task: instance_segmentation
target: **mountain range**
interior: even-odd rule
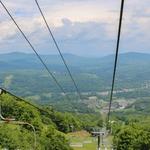
[[[41,66],[40,63],[35,54],[31,54],[16,52],[12,52],[14,53],[0,54],[0,65],[1,69],[4,68],[15,69],[19,67],[23,69],[26,68],[32,68]],[[96,66],[101,68],[98,69],[104,68],[108,65],[110,65],[111,66],[114,60],[115,55],[110,55],[103,57],[98,58],[88,57],[84,57],[78,56],[71,54],[63,54],[63,55],[67,62],[69,66],[74,67],[87,67],[85,68],[91,67],[95,68]],[[139,66],[148,65],[150,62],[150,54],[130,52],[131,53],[124,53],[119,55],[119,65],[123,65],[121,66],[123,67],[127,65],[141,65]],[[41,58],[50,66],[63,66],[62,60],[61,59],[59,55],[41,55]]]
[[[100,82],[104,84],[103,86],[109,86],[111,83],[114,61],[114,55],[105,56],[105,57],[96,58],[90,57],[92,58],[82,57],[70,54],[64,54],[64,57],[73,75],[82,88],[82,86],[80,82],[81,81],[89,87],[91,85],[91,89],[92,89],[94,85],[92,85],[96,83],[100,86],[99,84]],[[125,86],[133,87],[138,86],[138,83],[141,84],[150,80],[150,54],[140,53],[136,53],[130,52],[132,53],[128,53],[120,54],[119,57],[118,62],[116,80],[118,86],[123,85],[120,87],[127,87]],[[1,80],[4,80],[5,75],[9,76],[9,72],[14,73],[18,72],[18,78],[20,73],[22,72],[27,72],[24,74],[27,74],[33,72],[35,76],[36,72],[40,75],[39,76],[43,74],[44,70],[44,68],[40,62],[34,54],[30,54],[14,52],[15,53],[1,54],[0,55],[0,65],[1,71],[0,76]],[[69,75],[68,77],[67,71],[59,55],[41,55],[41,57],[47,65],[51,71],[51,72],[56,74],[56,76],[58,75],[60,79],[60,81],[62,80],[67,83],[70,84]],[[96,90],[96,88],[93,89]],[[68,79],[63,79],[66,78]]]

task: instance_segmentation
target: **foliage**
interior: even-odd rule
[[[150,148],[150,125],[149,127],[150,122],[143,122],[142,125],[140,121],[138,124],[136,119],[135,121],[130,121],[128,125],[124,125],[124,126],[117,129],[114,134],[114,147],[118,150],[149,150]]]
[[[96,114],[77,114],[76,116],[80,121],[82,123],[82,127],[85,131],[86,130],[90,132],[98,128],[102,128],[104,125],[104,123],[102,117],[99,113],[94,113]]]
[[[61,122],[53,122],[52,117],[53,116],[55,116],[56,120],[58,120],[57,117],[59,116],[55,115],[51,115],[55,112],[49,110],[47,114],[42,113],[34,107],[27,104],[6,94],[7,95],[2,95],[0,98],[1,103],[2,101],[2,113],[4,117],[15,118],[17,122],[18,121],[25,122],[32,124],[35,128],[36,129],[37,143],[37,149],[42,150],[40,149],[55,150],[71,150],[71,149],[68,142],[65,138],[64,133],[57,131],[60,130],[62,131],[62,129],[58,127],[60,126]],[[9,124],[1,124],[0,127],[0,143],[1,147],[11,149],[29,149],[33,148],[34,140],[34,138],[32,128],[29,127],[31,126],[25,125],[11,125],[11,123],[7,123]],[[65,122],[66,124],[65,123],[66,127],[69,122]],[[69,117],[68,115],[68,119],[70,119]],[[47,111],[46,108],[45,111]]]

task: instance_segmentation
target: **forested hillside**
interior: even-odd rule
[[[150,117],[147,115],[140,114],[136,113],[129,113],[131,114],[126,113],[121,115],[121,114],[117,116],[117,119],[112,125],[112,135],[114,136],[113,141],[114,148],[118,150],[149,150],[150,148]],[[115,114],[117,115],[117,113]]]
[[[29,123],[35,127],[37,141],[37,145],[36,149],[40,149],[39,150],[43,149],[56,150],[56,149],[61,150],[59,149],[67,150],[71,150],[71,149],[68,142],[65,137],[65,134],[63,133],[63,128],[58,130],[58,128],[61,123],[61,122],[57,123],[56,120],[58,119],[57,115],[60,113],[55,112],[52,110],[45,110],[45,112],[40,111],[33,107],[18,99],[13,98],[13,97],[7,94],[0,97],[0,100],[2,104],[2,114],[4,117],[11,118],[15,118],[16,121]],[[34,136],[33,129],[28,125],[16,125],[12,122],[4,123],[1,122],[0,131],[0,144],[1,148],[16,149],[34,149]],[[66,121],[66,126],[68,125],[69,126]],[[67,131],[65,130],[64,130],[65,133]]]
[[[66,133],[74,131],[83,130],[85,130],[89,131],[94,127],[98,127],[103,125],[103,122],[99,114],[85,114],[79,115],[81,114],[62,113],[55,111],[52,107],[42,108],[38,107],[35,105],[30,105],[24,101],[18,98],[13,97],[8,94],[2,94],[0,97],[1,107],[2,107],[1,111],[4,118],[15,118],[15,121],[4,121],[4,123],[1,119],[0,132],[0,147],[2,148],[15,149],[35,149],[34,144],[34,133],[32,128],[29,124],[33,125],[35,129],[37,141],[36,148],[37,149],[42,150],[40,149],[51,150],[71,150],[70,146],[69,145],[69,141],[66,135]],[[22,124],[23,121],[26,124]]]

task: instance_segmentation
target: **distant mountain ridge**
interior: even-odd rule
[[[36,64],[37,65],[40,64],[40,63],[35,54],[30,53],[32,54],[17,52],[12,52],[14,53],[0,54],[0,66],[10,66],[10,68],[14,66],[14,67],[19,65],[16,64],[21,63],[23,67],[25,65],[26,67],[29,63],[31,68],[32,64],[34,68]],[[90,57],[86,57],[78,56],[71,54],[63,54],[64,57],[69,65],[74,66],[79,66],[79,67],[83,65],[83,66],[88,65],[92,66],[93,65],[100,64],[113,63],[115,55],[110,55],[98,58]],[[143,62],[149,63],[150,61],[150,54],[143,53],[129,52],[127,53],[125,53],[119,54],[119,62],[122,63],[132,63]],[[59,55],[41,55],[41,56],[45,62],[49,65],[63,65],[62,61]]]
[[[42,67],[41,63],[40,62],[37,58],[35,54],[22,53],[18,52],[12,52],[14,53],[0,54],[0,66],[1,70],[14,69],[37,69]],[[70,67],[80,68],[82,69],[89,68],[93,69],[98,67],[103,68],[111,68],[113,67],[114,59],[115,55],[110,55],[103,57],[98,58],[90,57],[92,58],[86,57],[78,56],[71,54],[63,54],[64,57],[67,63]],[[129,65],[133,66],[134,65],[146,66],[150,64],[150,54],[130,52],[131,53],[125,53],[119,54],[118,63],[118,65],[124,66]],[[47,65],[53,68],[56,68],[64,66],[64,65],[59,55],[40,55]]]

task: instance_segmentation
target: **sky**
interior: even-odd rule
[[[115,52],[116,43],[119,18],[119,13],[121,2],[121,0],[38,0],[41,7],[53,33],[63,53],[70,53],[83,56],[91,56],[95,57],[111,54]],[[123,20],[121,39],[120,46],[120,53],[129,52],[135,52],[150,53],[150,31],[149,27],[150,23],[150,0],[125,0],[125,4]],[[34,0],[2,0],[28,38],[40,54],[58,54],[51,37],[49,35],[47,29],[37,8],[36,4]],[[1,5],[0,6],[0,53],[16,52],[21,52],[32,53],[32,50],[26,42]]]

